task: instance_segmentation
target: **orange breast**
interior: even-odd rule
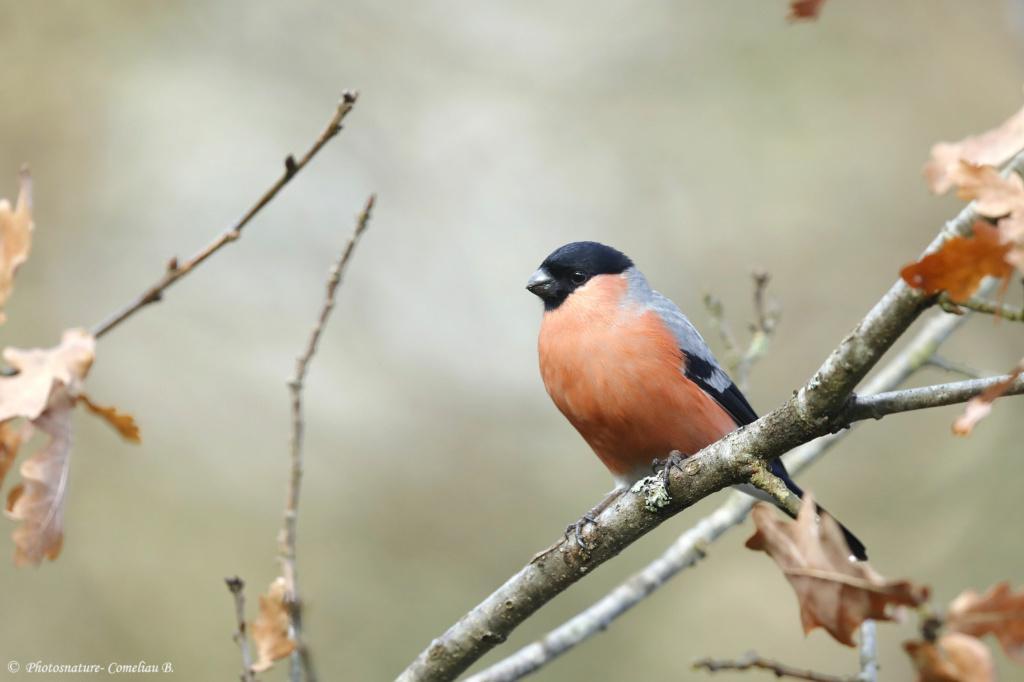
[[[684,358],[672,333],[664,326],[657,314],[637,306],[620,306],[628,284],[623,276],[600,276],[574,292],[559,308],[544,314],[538,345],[541,374],[550,397],[616,478],[635,479],[650,473],[653,458],[664,458],[674,448],[689,456],[735,429],[736,423],[716,402],[683,375]]]

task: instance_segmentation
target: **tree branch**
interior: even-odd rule
[[[934,300],[898,280],[831,354],[811,379],[791,399],[757,421],[730,434],[686,460],[680,470],[670,472],[668,491],[673,499],[655,512],[647,512],[644,499],[630,490],[583,531],[588,551],[563,542],[560,558],[555,551],[527,565],[436,640],[399,676],[398,680],[452,680],[490,649],[504,641],[513,629],[560,592],[614,556],[668,518],[710,494],[731,485],[748,480],[750,475],[787,451],[833,431],[832,419],[844,409],[851,393],[881,357]],[[949,236],[968,233],[976,215],[970,203],[925,250],[926,254],[938,249]],[[1019,170],[1024,164],[1024,151],[1008,163],[1007,172]]]
[[[255,215],[259,213],[298,172],[302,170],[324,145],[341,130],[341,122],[353,107],[359,94],[351,91],[344,91],[336,110],[326,127],[307,152],[298,161],[291,155],[287,156],[284,163],[285,169],[281,176],[257,201],[246,213],[209,244],[180,266],[176,257],[167,262],[165,273],[158,281],[132,301],[92,328],[90,332],[94,337],[99,338],[142,308],[161,299],[165,290],[222,247],[238,239],[242,230]]]
[[[986,374],[966,364],[950,360],[937,354],[930,359],[928,364],[945,371],[962,375],[971,378],[980,378]]]
[[[230,578],[225,578],[225,583],[234,597],[237,625],[233,638],[240,648],[243,665],[243,670],[239,676],[242,682],[255,682],[255,678],[251,669],[252,665],[252,660],[246,636],[246,625],[244,609],[244,589],[245,583],[238,575]]]
[[[303,433],[302,391],[309,364],[317,349],[318,343],[335,302],[336,292],[347,264],[360,237],[366,228],[375,202],[375,196],[371,195],[357,218],[353,233],[329,273],[323,303],[304,351],[298,356],[294,373],[287,383],[291,400],[292,430],[290,449],[291,466],[282,528],[279,538],[282,574],[286,582],[287,598],[291,605],[291,623],[292,635],[298,645],[292,655],[291,679],[301,679],[300,660],[310,682],[316,681],[309,650],[303,637],[301,618],[301,602],[297,586],[296,555],[297,516],[303,470],[303,455],[302,451]]]
[[[708,658],[699,659],[692,664],[695,669],[706,669],[712,673],[722,670],[737,670],[741,671],[753,668],[759,668],[773,672],[776,677],[788,677],[815,682],[861,682],[861,677],[837,676],[799,669],[786,665],[762,658],[753,652],[749,652],[736,661],[716,660]]]
[[[993,385],[1009,379],[1009,375],[942,384],[885,393],[869,396],[854,396],[835,422],[841,427],[847,423],[868,419],[880,419],[885,416],[910,411],[963,403],[980,394]],[[1018,377],[1005,392],[1005,396],[1024,394],[1024,377]]]
[[[777,300],[773,299],[765,300],[765,292],[771,275],[762,270],[756,270],[751,273],[754,283],[754,309],[757,321],[750,325],[752,337],[746,349],[741,351],[738,343],[724,315],[724,307],[722,301],[706,290],[703,295],[703,301],[711,317],[711,325],[719,334],[726,348],[727,367],[742,391],[748,390],[750,373],[754,364],[767,353],[770,343],[770,339],[780,316],[780,308]]]
[[[1024,308],[1011,307],[977,298],[973,298],[959,303],[953,302],[947,292],[940,292],[938,301],[939,305],[948,312],[956,314],[962,314],[962,308],[976,312],[993,315],[999,318],[1014,322],[1024,322]]]
[[[876,633],[876,625],[874,619],[867,619],[861,624],[860,631],[861,638],[860,645],[860,658],[861,672],[857,679],[861,682],[877,682],[879,667]]]

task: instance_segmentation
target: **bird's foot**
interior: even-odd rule
[[[683,470],[680,464],[686,457],[679,450],[673,450],[665,460],[658,459],[654,459],[652,465],[652,470],[655,475],[660,473],[664,487],[668,489],[670,471],[674,468],[682,472]]]
[[[592,513],[588,513],[576,522],[566,525],[563,539],[555,543],[545,550],[539,552],[532,557],[531,563],[535,562],[561,547],[565,543],[575,541],[581,550],[584,552],[588,551],[588,547],[582,538],[582,528],[589,523],[595,523],[595,518]]]
[[[595,517],[589,513],[582,517],[577,521],[566,526],[565,533],[565,539],[571,542],[570,534],[572,534],[579,548],[585,552],[589,549],[582,537],[582,530],[586,525],[595,523]]]

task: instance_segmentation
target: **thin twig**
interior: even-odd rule
[[[538,640],[470,678],[465,682],[511,682],[531,673],[610,626],[613,621],[646,598],[673,577],[704,557],[709,546],[731,528],[743,522],[756,502],[755,498],[733,491],[721,506],[685,532],[657,559],[630,577],[593,605]],[[865,394],[887,391],[899,385],[926,364],[929,358],[967,318],[938,313],[933,315],[901,352],[875,375],[864,387]],[[797,448],[787,455],[787,467],[792,475],[797,475],[851,433],[852,429],[840,431]]]
[[[972,379],[981,378],[987,374],[964,363],[950,360],[935,353],[929,361],[928,364],[937,368],[945,371],[962,375]]]
[[[861,682],[877,682],[878,678],[879,665],[875,621],[867,618],[860,626],[860,661],[861,671],[857,679]]]
[[[1014,307],[975,298],[962,302],[953,302],[946,291],[939,294],[938,304],[945,310],[956,314],[963,314],[961,309],[965,309],[980,313],[993,315],[1011,322],[1024,322],[1024,308]]]
[[[142,308],[161,299],[164,291],[223,246],[238,239],[242,230],[251,219],[275,197],[278,193],[298,172],[302,170],[321,148],[341,130],[341,122],[353,107],[358,97],[356,92],[344,91],[336,110],[326,127],[306,153],[298,161],[291,155],[286,156],[283,174],[257,201],[245,214],[210,243],[183,264],[179,264],[177,258],[173,258],[167,263],[164,275],[155,283],[135,299],[89,330],[94,337],[100,337]]]
[[[722,670],[747,670],[753,668],[763,669],[773,672],[776,677],[788,677],[815,682],[860,682],[860,677],[837,676],[800,669],[762,658],[753,652],[749,652],[741,658],[733,661],[705,658],[695,661],[693,665],[694,669],[706,669],[712,673]]]
[[[760,468],[750,476],[750,483],[772,497],[777,503],[794,517],[799,513],[801,506],[801,498],[791,491],[781,479],[773,474],[769,468]]]
[[[243,665],[243,670],[240,674],[240,679],[244,682],[255,682],[255,677],[251,669],[252,660],[246,635],[246,626],[244,604],[244,590],[245,582],[238,576],[225,578],[226,585],[234,596],[237,625],[233,638],[240,648]]]
[[[904,412],[963,403],[979,395],[992,386],[1009,379],[1009,375],[979,379],[975,379],[890,392],[867,396],[856,396],[851,399],[847,408],[834,419],[834,426],[839,428],[853,422],[868,419],[880,419],[885,416]],[[1019,395],[1024,393],[1024,377],[1018,377],[1005,392],[1005,396]]]
[[[296,559],[297,515],[303,471],[303,457],[302,448],[304,427],[302,405],[302,393],[304,380],[331,311],[335,304],[335,295],[345,269],[359,239],[366,228],[375,202],[375,196],[371,195],[357,218],[352,234],[330,271],[326,284],[323,303],[304,350],[297,358],[294,372],[287,382],[291,400],[292,431],[290,447],[290,458],[291,466],[285,505],[283,526],[279,536],[280,553],[279,557],[286,584],[286,593],[291,606],[291,627],[297,646],[292,656],[291,677],[301,679],[300,661],[310,682],[316,681],[308,646],[303,638],[301,618],[301,602],[297,586]]]
[[[727,363],[734,370],[735,364],[741,355],[739,344],[724,314],[723,302],[709,291],[704,291],[703,296],[703,302],[711,317],[711,326],[719,335],[726,349]]]
[[[777,324],[781,310],[777,300],[773,298],[766,301],[765,293],[770,276],[767,272],[758,269],[751,273],[754,283],[754,308],[757,322],[750,324],[751,340],[746,349],[742,351],[725,317],[723,303],[710,292],[704,292],[703,301],[711,317],[711,325],[719,334],[726,348],[726,365],[742,391],[749,390],[749,377],[753,365],[768,352],[771,336]]]
[[[765,294],[772,275],[764,270],[758,269],[751,273],[755,283],[754,302],[757,319],[755,329],[759,329],[771,334],[777,324],[781,310],[778,300],[774,298],[766,301]]]
[[[753,365],[768,352],[772,335],[781,314],[781,308],[777,299],[773,298],[766,300],[765,294],[770,278],[770,274],[762,270],[756,270],[751,273],[755,285],[754,294],[754,307],[757,318],[756,322],[750,325],[752,336],[747,349],[739,359],[736,369],[741,390],[749,390],[749,378]]]

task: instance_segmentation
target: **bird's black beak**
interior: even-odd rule
[[[550,292],[555,282],[554,278],[548,273],[546,269],[541,268],[534,273],[527,282],[526,289],[532,293],[542,298],[546,298]]]

